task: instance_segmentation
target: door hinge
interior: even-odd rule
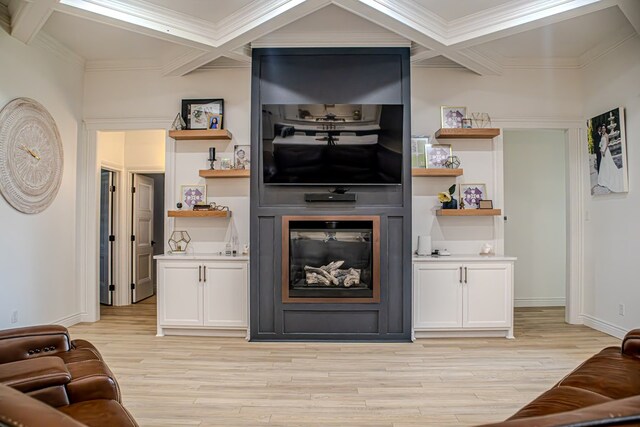
[[[109,190],[111,192],[115,192],[116,190],[116,186],[111,186]]]
[[[133,243],[136,239],[136,236],[135,235],[131,235],[131,240]]]
[[[109,291],[115,291],[115,285],[109,285]]]
[[[109,235],[108,241],[109,240],[110,242],[114,242],[115,240],[115,235]]]
[[[136,286],[135,283],[131,283],[131,290],[135,290]]]
[[[132,187],[132,193],[135,193],[136,191],[136,187]]]

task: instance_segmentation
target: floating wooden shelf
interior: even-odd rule
[[[497,216],[501,215],[501,209],[440,209],[436,211],[436,215],[439,216]]]
[[[232,140],[232,134],[228,130],[224,129],[219,130],[217,129],[204,129],[200,130],[170,130],[168,135],[172,138],[176,140]]]
[[[435,134],[435,139],[491,139],[501,134],[499,128],[447,128],[445,129],[439,129]]]
[[[199,171],[199,176],[205,178],[246,178],[250,177],[250,170],[246,169],[224,170],[213,170],[208,169]]]
[[[463,175],[463,169],[439,169],[417,168],[412,168],[412,177],[454,177]]]
[[[205,210],[201,211],[185,210],[169,210],[168,213],[168,217],[192,217],[196,218],[205,217],[210,217],[225,218],[231,216],[231,211],[211,211]]]

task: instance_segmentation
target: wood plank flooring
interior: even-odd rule
[[[70,328],[72,338],[88,339],[98,347],[121,385],[124,403],[142,426],[392,426],[396,427],[470,425],[504,419],[552,385],[589,356],[606,346],[620,344],[619,340],[583,326],[568,325],[563,322],[564,310],[560,308],[516,309],[516,339],[493,338],[423,339],[413,343],[381,344],[344,343],[250,343],[238,338],[155,337],[155,301],[151,299],[133,306],[118,308],[103,308],[100,322],[80,324]]]

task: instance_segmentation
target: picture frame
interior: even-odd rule
[[[186,129],[209,129],[209,124],[210,120],[213,115],[221,115],[219,129],[224,129],[224,124],[222,120],[224,113],[224,99],[183,99],[182,102],[181,114],[186,124]]]
[[[427,144],[425,149],[426,151],[426,168],[433,169],[442,169],[446,168],[445,164],[447,160],[452,154],[452,146],[449,144]]]
[[[207,118],[208,126],[209,129],[222,129],[222,124],[223,118],[222,114],[213,114],[205,112]]]
[[[462,119],[466,118],[467,110],[466,106],[441,106],[441,128],[462,128]]]
[[[183,205],[183,207],[189,209],[193,209],[193,206],[199,203],[204,203],[205,205],[207,201],[206,190],[206,185],[181,185],[180,190],[180,201]]]
[[[425,154],[426,147],[429,143],[429,137],[411,137],[411,164],[412,168],[426,168],[426,152]]]
[[[587,145],[589,156],[589,167],[591,195],[595,196],[613,193],[624,193],[629,191],[628,172],[628,163],[626,151],[625,107],[618,107],[590,118],[587,122]]]
[[[459,185],[459,198],[461,209],[478,209],[480,200],[485,200],[487,196],[486,188],[486,184],[482,183],[463,183]]]
[[[246,170],[250,169],[251,159],[251,145],[234,145],[234,169],[241,169]]]
[[[478,209],[493,209],[493,205],[492,200],[483,200],[485,199],[481,200],[480,199]]]
[[[217,164],[216,169],[223,170],[229,170],[234,168],[234,153],[224,152],[216,154],[216,162]]]
[[[472,119],[470,118],[463,118],[462,121],[462,128],[464,129],[468,129],[472,128]]]

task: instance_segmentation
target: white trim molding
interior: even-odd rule
[[[72,315],[66,316],[55,321],[50,324],[54,324],[59,325],[66,327],[69,327],[79,323],[82,322],[83,315],[81,313],[77,313]]]
[[[553,297],[551,298],[516,298],[514,302],[515,307],[565,307],[565,297]]]
[[[583,314],[582,316],[583,324],[586,326],[617,338],[622,339],[628,331],[623,328],[589,315]]]

